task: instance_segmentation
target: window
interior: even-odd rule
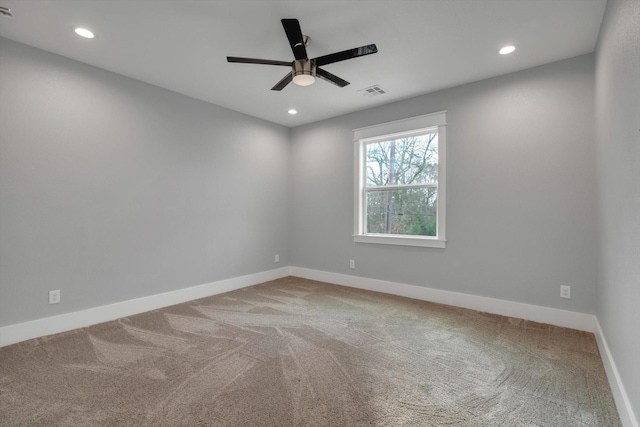
[[[446,111],[407,119],[354,130],[356,171],[355,200],[355,225],[354,242],[445,248],[445,193]]]

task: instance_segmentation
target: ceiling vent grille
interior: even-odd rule
[[[386,93],[386,90],[385,90],[378,85],[374,85],[357,91],[367,97],[372,97],[382,95]]]

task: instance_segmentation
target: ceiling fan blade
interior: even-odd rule
[[[331,73],[330,73],[323,69],[319,68],[316,67],[316,76],[321,78],[324,80],[336,85],[340,87],[344,87],[350,84],[350,83],[338,77]]]
[[[327,55],[313,59],[311,60],[315,62],[316,66],[321,66],[333,63],[366,55],[377,53],[377,48],[375,44],[371,44],[369,45],[363,46]]]
[[[290,45],[296,60],[304,60],[308,59],[303,37],[299,23],[298,19],[282,19],[281,21],[285,32],[287,36]]]
[[[276,91],[280,91],[292,81],[293,77],[292,73],[289,73],[273,87],[270,89]]]
[[[287,66],[291,67],[292,63],[290,62],[274,60],[259,59],[253,58],[231,57],[227,57],[227,61],[233,63],[244,63],[259,64],[270,65]]]

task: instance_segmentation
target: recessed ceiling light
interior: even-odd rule
[[[297,114],[297,110],[293,109],[289,109],[288,112],[288,114],[293,115]]]
[[[89,30],[84,28],[75,28],[75,33],[80,36],[85,38],[89,38],[90,39],[95,37],[93,33]]]
[[[509,54],[513,52],[517,49],[517,45],[507,45],[500,49],[499,52],[502,56],[503,55]]]

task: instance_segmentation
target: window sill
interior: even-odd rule
[[[365,234],[363,235],[353,235],[354,242],[359,243],[367,243],[393,245],[408,246],[420,247],[446,248],[446,240],[430,237],[398,235],[378,234]]]

